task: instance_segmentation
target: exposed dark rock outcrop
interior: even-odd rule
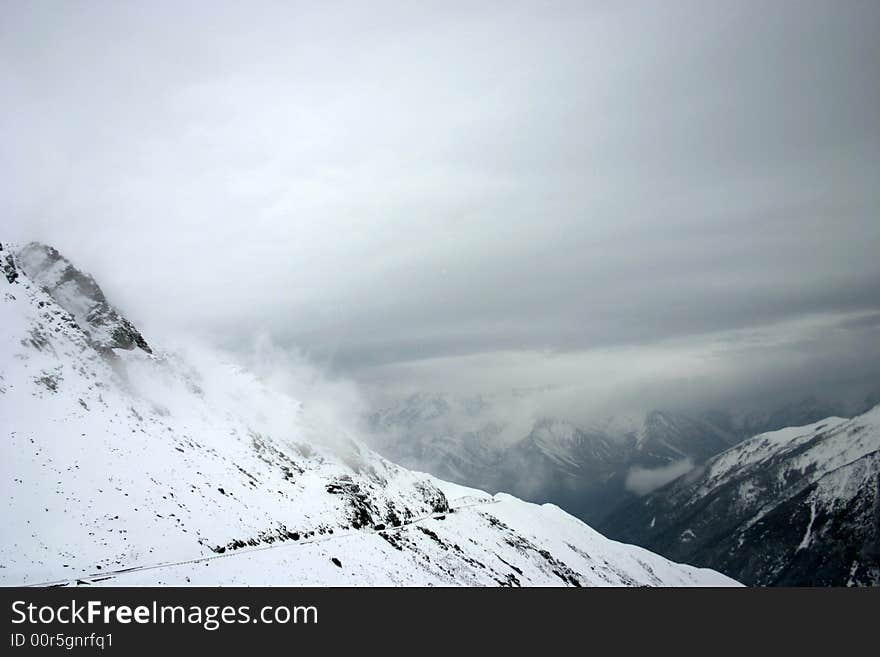
[[[18,273],[12,253],[4,249],[2,244],[0,244],[0,269],[9,284],[15,283],[18,277]]]
[[[58,304],[73,316],[76,322],[96,348],[106,353],[113,349],[133,350],[137,348],[152,354],[152,349],[135,325],[109,303],[104,293],[92,276],[79,270],[53,247],[33,241],[17,251],[17,264],[32,280],[43,288]],[[4,272],[9,280],[10,276],[4,265]]]

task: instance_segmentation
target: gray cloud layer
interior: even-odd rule
[[[579,397],[619,386],[647,395],[644,386],[733,389],[797,385],[806,373],[824,382],[876,380],[879,362],[876,315],[880,308],[880,125],[880,10],[876,2],[693,2],[468,3],[103,3],[4,2],[0,8],[0,132],[0,225],[5,236],[48,240],[88,267],[141,324],[208,331],[234,346],[267,329],[280,344],[297,345],[337,372],[380,390],[602,383],[605,389],[577,388]]]

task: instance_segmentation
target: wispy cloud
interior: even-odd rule
[[[626,489],[638,495],[644,495],[669,483],[693,469],[694,465],[690,459],[685,459],[665,466],[651,469],[634,467],[629,470],[625,482]]]

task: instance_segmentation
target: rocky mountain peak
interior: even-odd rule
[[[103,291],[91,275],[78,269],[54,247],[37,242],[32,242],[17,250],[15,260],[22,271],[48,294],[65,310],[70,313],[95,347],[105,353],[112,349],[131,350],[137,348],[152,354],[152,349],[135,325],[109,303]]]

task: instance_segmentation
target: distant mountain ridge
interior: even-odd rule
[[[556,503],[589,523],[599,523],[619,507],[633,501],[641,490],[631,479],[641,473],[658,473],[650,479],[663,483],[664,472],[669,471],[668,480],[757,433],[812,422],[827,416],[834,405],[809,398],[767,411],[713,411],[696,415],[657,409],[644,413],[602,417],[582,427],[558,418],[542,417],[521,428],[521,435],[513,437],[505,423],[503,410],[510,401],[493,396],[462,397],[453,395],[420,393],[372,414],[366,419],[374,447],[390,459],[458,483],[493,491],[504,491],[532,501]],[[870,407],[868,399],[857,411]]]

